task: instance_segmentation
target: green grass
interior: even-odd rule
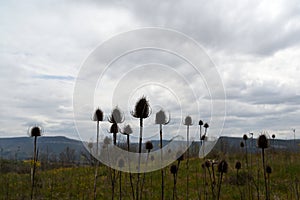
[[[94,171],[94,167],[74,167],[70,168],[62,168],[43,171],[38,169],[36,177],[35,199],[93,199],[93,191]],[[291,154],[281,153],[277,153],[270,156],[270,152],[267,152],[268,159],[266,163],[272,167],[272,172],[270,176],[270,195],[271,199],[297,199],[296,196],[300,189],[297,177],[300,177],[300,163],[299,154]],[[10,172],[0,175],[0,199],[30,199],[30,174],[19,174]],[[229,156],[223,155],[219,160],[222,158],[226,159],[229,165],[228,173],[224,175],[221,193],[221,199],[241,199],[239,188],[243,194],[247,197],[247,186],[246,182],[238,187],[236,183],[236,170],[234,167],[237,160],[242,161],[242,168],[239,173],[244,176],[240,180],[246,180],[246,168],[244,160],[244,156],[240,155]],[[190,178],[189,189],[190,199],[204,199],[204,171],[201,166],[204,161],[203,159],[194,158],[190,160]],[[161,171],[157,171],[146,174],[146,180],[143,193],[143,199],[160,199],[161,189]],[[109,171],[106,166],[100,166],[97,186],[97,193],[98,199],[111,199],[111,183],[108,175]],[[252,155],[252,176],[255,183],[259,185],[260,199],[264,199],[264,186],[260,155]],[[186,163],[184,160],[180,165],[177,182],[177,195],[178,199],[185,199],[186,191]],[[165,168],[166,172],[165,183],[165,199],[172,199],[173,183],[173,177],[169,170],[169,166]],[[123,199],[132,199],[132,197],[128,173],[122,173],[122,195]],[[119,182],[117,179],[114,199],[119,199]],[[258,199],[254,184],[250,184],[254,199]],[[207,189],[208,195],[208,199],[211,199],[210,181],[208,177]],[[216,169],[216,179],[218,179],[218,174]],[[134,184],[136,181],[136,175],[134,175]],[[261,170],[257,177],[258,169]]]

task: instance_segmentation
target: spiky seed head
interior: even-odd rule
[[[275,134],[272,134],[272,138],[275,139]]]
[[[211,166],[211,161],[207,160],[206,159],[205,163],[204,163],[206,168],[212,167]]]
[[[269,174],[273,173],[272,172],[272,168],[268,165],[267,167],[266,165],[266,172]]]
[[[244,142],[242,140],[240,143],[240,147],[243,148],[244,146]]]
[[[235,165],[235,169],[237,169],[237,170],[241,169],[241,162],[239,161],[237,161]]]
[[[204,124],[202,120],[199,120],[199,125],[202,126]]]
[[[218,165],[218,172],[223,173],[227,173],[228,169],[228,163],[224,160],[222,160]]]
[[[119,168],[123,168],[124,167],[124,163],[125,163],[123,158],[120,158],[118,161],[118,166]]]
[[[30,136],[33,137],[37,137],[41,136],[42,131],[40,127],[36,126],[35,126],[31,128],[30,131]]]
[[[153,149],[153,145],[151,141],[147,141],[145,144],[146,151],[147,150],[152,150]]]
[[[192,120],[191,116],[186,116],[185,120],[184,125],[188,125],[186,126],[192,125]]]
[[[111,133],[118,133],[119,129],[118,131],[118,125],[114,123],[111,125],[110,132]]]
[[[204,128],[207,128],[205,129],[209,128],[209,124],[207,123],[205,123],[204,126]]]
[[[178,151],[176,155],[177,159],[177,161],[181,161],[184,160],[184,156],[182,152],[180,151]]]
[[[110,117],[109,120],[110,123],[122,123],[124,120],[124,116],[120,109],[117,107],[115,107],[112,112]]]
[[[269,147],[269,143],[266,135],[265,134],[261,134],[263,135],[260,135],[257,141],[258,147],[264,149]]]
[[[170,167],[170,171],[173,175],[177,174],[177,170],[178,170],[177,166],[174,164]]]
[[[248,139],[248,137],[245,133],[243,136],[243,140],[247,141],[246,140]]]
[[[206,138],[205,134],[204,136],[203,134],[201,137],[201,140],[205,140]]]
[[[130,125],[126,125],[124,128],[122,133],[126,135],[130,135],[129,134],[133,133],[132,129]]]
[[[99,121],[97,122],[102,121],[103,121],[103,111],[98,108],[98,109],[95,110],[93,117],[93,121]]]
[[[150,115],[150,108],[148,100],[144,96],[140,98],[137,102],[135,106],[134,111],[131,112],[132,116],[136,118],[148,118]]]
[[[156,113],[155,123],[158,124],[166,124],[168,122],[165,112],[162,110],[160,110],[160,111]]]

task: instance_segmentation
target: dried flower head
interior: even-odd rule
[[[95,110],[93,117],[93,121],[99,121],[97,122],[102,121],[103,121],[103,114],[102,110],[100,110],[99,108]]]
[[[209,127],[208,123],[205,123],[204,126],[205,129],[209,128]]]
[[[42,132],[42,131],[41,127],[35,126],[31,128],[30,129],[30,136],[33,137],[37,137],[41,136]]]
[[[160,110],[160,111],[156,113],[155,123],[157,124],[161,124],[164,125],[169,123],[170,119],[170,116],[168,120],[164,110]]]
[[[188,125],[186,126],[192,125],[192,120],[191,116],[186,116],[185,120],[184,125]]]
[[[118,133],[119,129],[118,131],[118,125],[114,123],[115,124],[112,124],[110,129],[110,133]]]
[[[109,118],[109,122],[112,123],[120,123],[124,122],[124,116],[120,109],[117,107],[115,107],[112,112],[110,117]]]
[[[244,146],[244,142],[242,140],[240,143],[240,147],[243,148]]]
[[[199,120],[199,124],[198,122],[199,126],[202,126],[204,124],[202,120]]]
[[[149,117],[151,113],[150,112],[150,108],[148,100],[143,95],[143,97],[139,99],[135,106],[134,111],[131,112],[132,116],[136,118],[147,118]]]
[[[265,134],[261,134],[263,135],[260,135],[257,141],[258,147],[264,149],[269,147],[269,143],[266,135]]]
[[[272,168],[268,165],[267,167],[266,165],[266,172],[269,174],[273,173],[272,172]]]
[[[177,174],[177,170],[178,170],[177,166],[174,164],[170,167],[170,171],[173,175]]]
[[[132,129],[130,125],[126,125],[123,130],[122,134],[127,135],[131,134],[132,133],[133,133]]]
[[[241,169],[241,162],[239,161],[237,161],[235,165],[235,169],[237,169],[237,170]]]
[[[272,134],[272,138],[275,139],[275,134]]]
[[[243,136],[243,140],[247,141],[246,140],[248,139],[248,137],[245,133]]]
[[[207,160],[206,159],[205,163],[204,163],[206,168],[212,167],[211,166],[211,161]]]
[[[228,163],[224,160],[222,160],[218,165],[218,172],[223,173],[227,173],[228,169]]]
[[[153,149],[153,145],[151,141],[147,141],[145,144],[146,151],[147,149],[149,151]]]

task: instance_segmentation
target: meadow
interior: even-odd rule
[[[171,165],[165,168],[164,195],[164,199],[186,199],[186,192],[189,191],[189,199],[217,199],[218,188],[218,184],[220,180],[220,172],[218,172],[218,164],[221,160],[225,160],[228,164],[228,169],[223,175],[222,185],[219,199],[266,199],[261,156],[260,153],[252,154],[248,154],[246,159],[246,155],[242,149],[241,152],[234,155],[225,155],[220,152],[215,152],[208,155],[205,159],[193,158],[189,158],[189,169],[187,172],[187,159],[182,160],[177,173],[176,193],[173,197],[174,187],[174,177],[170,170]],[[95,166],[80,166],[60,167],[52,169],[46,169],[42,170],[42,166],[37,165],[33,199],[94,199],[94,174]],[[276,152],[269,148],[266,152],[266,165],[271,166],[271,173],[268,174],[269,199],[299,199],[300,154],[281,151]],[[0,175],[0,199],[30,199],[31,185],[30,166],[23,162],[19,162],[15,164],[16,169],[22,166],[24,170],[11,170]],[[110,174],[111,170],[104,165],[100,165],[98,169],[97,186],[97,195],[96,199],[133,199],[132,190],[130,184],[129,173],[120,173],[116,171],[115,191],[112,197],[112,191]],[[161,170],[145,174],[142,199],[161,199]],[[215,176],[215,182],[210,179],[209,172],[212,173],[212,166],[206,166],[209,160],[209,164],[216,163],[214,170]],[[132,174],[134,184],[136,182],[137,174]],[[189,183],[187,188],[186,176],[189,172]],[[241,167],[238,171],[236,164],[239,160]],[[212,192],[212,183],[214,187],[215,196]],[[178,160],[173,163],[177,166]],[[121,196],[119,190],[121,185]],[[122,177],[120,186],[120,176]],[[246,165],[247,160],[248,168]]]

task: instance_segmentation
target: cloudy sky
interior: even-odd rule
[[[37,124],[43,127],[46,135],[63,135],[73,138],[83,137],[89,141],[95,124],[90,121],[92,115],[83,115],[87,132],[85,137],[76,131],[73,108],[73,94],[77,78],[87,58],[105,41],[121,33],[146,27],[157,27],[177,31],[195,40],[203,49],[214,64],[226,92],[226,99],[212,99],[226,103],[226,115],[222,135],[240,136],[245,133],[253,132],[257,135],[264,131],[277,134],[278,138],[293,138],[292,129],[299,130],[300,111],[300,5],[298,1],[201,1],[129,1],[62,1],[58,0],[32,1],[12,1],[0,1],[0,105],[0,137],[26,136],[28,127]],[[172,132],[183,119],[185,115],[192,115],[195,126],[200,118],[210,123],[212,133],[215,121],[223,117],[219,107],[212,108],[210,92],[221,91],[218,87],[205,88],[205,80],[195,76],[182,61],[165,52],[147,50],[122,57],[104,75],[94,86],[95,103],[92,107],[101,107],[107,116],[115,103],[123,109],[126,119],[137,129],[138,123],[129,114],[137,98],[144,94],[148,96],[154,113],[161,107],[171,113],[173,121],[167,129],[166,137],[171,138]],[[149,131],[158,130],[154,123],[154,114],[148,121]],[[182,87],[186,84],[196,91],[193,96]],[[177,75],[186,79],[189,83],[177,82]],[[203,72],[208,80],[214,79],[209,72]],[[108,123],[103,122],[103,130],[109,128]],[[125,41],[129,44],[135,44],[135,39]],[[158,75],[168,73],[167,79]],[[175,71],[163,66],[172,66]],[[133,85],[136,80],[145,80]],[[210,116],[213,109],[216,116]],[[160,40],[153,37],[154,42]],[[156,136],[151,133],[149,137]],[[147,76],[142,76],[146,72]]]

